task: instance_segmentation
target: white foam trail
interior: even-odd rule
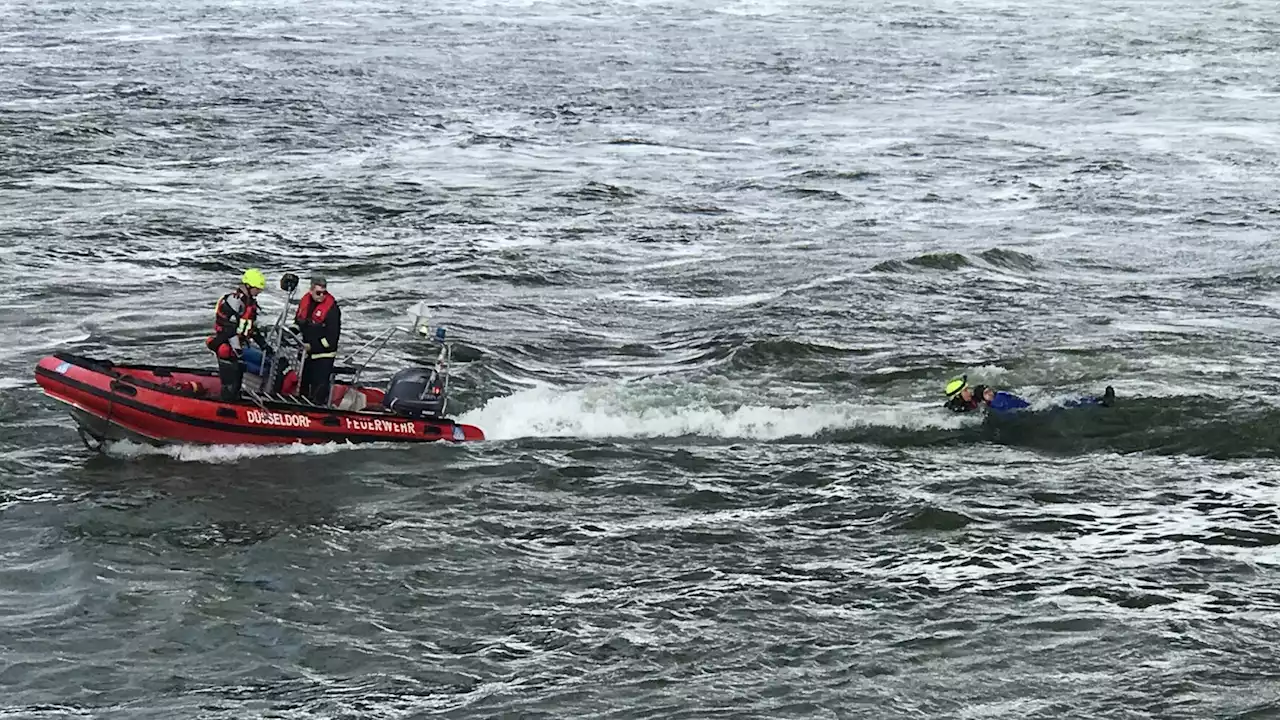
[[[627,398],[608,388],[567,391],[541,387],[489,401],[484,407],[461,415],[458,420],[482,428],[488,439],[501,440],[528,437],[632,438],[693,436],[771,440],[792,437],[808,437],[826,431],[864,427],[893,427],[907,429],[960,428],[974,419],[947,414],[935,406],[897,406],[830,403],[784,408],[745,404],[732,409],[723,409],[701,400],[672,405],[669,397],[661,398],[665,405],[653,406],[654,398],[635,397]]]
[[[296,443],[285,445],[169,445],[157,447],[126,441],[116,441],[109,444],[104,448],[108,455],[129,459],[151,456],[166,456],[182,462],[199,462],[211,464],[232,464],[243,460],[275,456],[306,455],[326,455],[357,449],[371,449],[386,445],[341,443],[308,444]]]
[[[28,384],[27,380],[16,378],[0,378],[0,390],[7,390],[22,387]],[[30,382],[34,386],[34,380]]]

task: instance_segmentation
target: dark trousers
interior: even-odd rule
[[[331,378],[333,371],[335,359],[331,358],[308,359],[304,365],[300,389],[302,394],[312,402],[318,405],[328,405],[331,395]]]
[[[237,359],[228,360],[219,359],[218,366],[221,389],[220,397],[221,401],[234,401],[240,399],[244,369],[244,363]]]

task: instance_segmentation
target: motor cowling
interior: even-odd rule
[[[439,417],[443,414],[446,398],[443,383],[434,370],[423,368],[408,368],[395,374],[391,379],[382,401],[383,407],[391,412],[408,417]]]

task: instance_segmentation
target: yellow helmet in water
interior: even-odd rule
[[[265,290],[266,284],[266,279],[263,273],[259,269],[252,268],[245,271],[242,277],[242,282],[244,285],[262,290]]]
[[[945,388],[945,393],[947,397],[951,397],[962,391],[967,385],[967,375],[958,378],[954,378],[948,381]]]

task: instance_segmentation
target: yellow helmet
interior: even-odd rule
[[[242,277],[242,283],[249,287],[257,288],[261,290],[265,290],[266,284],[266,279],[263,273],[254,267],[245,271]]]
[[[954,378],[948,381],[945,388],[945,393],[947,397],[951,397],[962,391],[967,385],[967,375],[958,378]]]

